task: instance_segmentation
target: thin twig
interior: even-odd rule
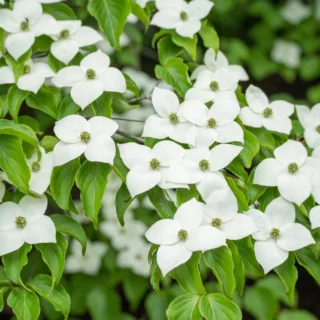
[[[119,135],[127,138],[137,142],[138,143],[144,145],[144,139],[138,137],[127,133],[119,130],[117,130],[116,133],[117,134]]]
[[[145,123],[145,121],[141,120],[128,119],[118,118],[113,118],[115,117],[111,118],[114,120],[125,121],[132,122]]]
[[[138,103],[142,101],[143,100],[151,100],[151,96],[147,95],[149,96],[143,96],[139,98],[130,100],[129,99],[128,104],[133,105]]]

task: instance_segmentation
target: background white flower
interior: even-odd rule
[[[312,10],[309,4],[304,4],[302,1],[298,0],[288,0],[285,5],[280,11],[281,15],[284,19],[290,23],[295,25],[308,18],[312,14]]]
[[[320,227],[320,206],[315,206],[310,210],[309,217],[311,224],[312,229],[315,229]]]
[[[4,67],[0,67],[0,85],[3,84],[11,84],[15,83],[15,80],[13,71],[12,67],[8,66],[2,66]]]
[[[105,35],[101,32],[98,33],[102,36],[102,40],[101,40],[95,44],[97,48],[108,55],[114,54],[115,50],[111,45],[109,41]],[[124,33],[122,33],[119,40],[121,49],[122,48],[128,46],[130,43],[130,38]]]
[[[273,48],[271,52],[271,56],[272,60],[276,62],[284,65],[290,68],[296,69],[300,66],[301,60],[302,50],[300,46],[296,43],[283,40],[279,39],[278,39],[276,40],[275,40]]]

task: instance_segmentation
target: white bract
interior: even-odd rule
[[[53,169],[53,152],[46,153],[44,149],[40,146],[40,156],[37,151],[32,155],[30,159],[26,159],[28,164],[31,172],[31,177],[29,183],[30,191],[34,192],[41,195],[46,191],[50,183],[51,174]]]
[[[257,167],[255,172],[253,184],[255,184],[273,187],[277,186],[282,197],[289,201],[296,203],[297,205],[301,205],[310,195],[312,190],[312,183],[314,175],[320,175],[320,168],[317,164],[316,158],[308,157],[307,151],[301,142],[289,140],[282,145],[274,150],[274,154],[275,158],[264,159]]]
[[[224,235],[215,228],[209,226],[201,225],[203,217],[203,208],[202,204],[194,199],[192,199],[180,206],[172,219],[164,219],[157,222],[149,228],[146,234],[146,238],[152,243],[160,245],[160,246],[157,252],[157,263],[164,276],[173,269],[186,262],[191,258],[193,252],[198,251],[204,251],[214,249],[224,245],[226,243]]]
[[[102,95],[104,91],[109,92],[117,92],[124,93],[126,90],[126,82],[124,76],[118,69],[110,67],[110,60],[108,56],[99,50],[84,57],[79,66],[71,66],[61,69],[52,80],[53,84],[59,87],[71,87],[71,96],[75,103],[79,105],[83,109]]]
[[[177,161],[182,159],[186,151],[179,145],[170,141],[163,141],[156,144],[152,149],[146,146],[140,145],[136,143],[127,143],[118,145],[121,157],[124,163],[130,170],[126,177],[127,187],[132,197],[149,190],[157,185],[164,189],[171,188],[188,187],[184,185],[168,183],[164,180],[163,176],[171,165]]]
[[[242,121],[244,125],[257,128],[263,127],[268,130],[288,134],[291,132],[292,127],[292,123],[289,117],[294,113],[294,108],[293,104],[287,102],[282,100],[274,101],[270,103],[268,98],[265,94],[260,88],[250,85],[246,92],[246,98],[248,105],[248,107],[241,108],[239,117]]]
[[[204,208],[204,217],[202,223],[203,225],[207,225],[215,228],[221,233],[221,237],[225,237],[225,239],[232,240],[239,240],[246,237],[250,235],[256,231],[256,227],[252,219],[244,214],[238,214],[238,206],[237,199],[229,187],[224,189],[218,190],[212,193],[206,201],[206,205]]]
[[[239,103],[233,92],[219,92],[214,99],[214,103],[209,109],[205,104],[200,101],[189,100],[183,103],[182,112],[184,117],[189,121],[197,126],[195,146],[205,146],[210,147],[214,142],[225,143],[234,141],[243,142],[244,133],[240,125],[233,120],[238,116],[240,109]]]
[[[222,144],[216,146],[210,150],[208,147],[200,147],[188,150],[186,150],[183,159],[172,164],[164,176],[164,179],[169,182],[184,184],[195,184],[203,199],[206,201],[212,192],[227,187],[227,184],[223,175],[218,171],[229,165],[238,155],[241,151],[243,147],[232,145]]]
[[[105,35],[101,32],[98,33],[104,38],[100,41],[96,43],[96,47],[108,55],[112,55],[115,51],[115,50],[111,45],[109,41]],[[130,38],[124,33],[122,34],[121,35],[119,40],[120,44],[121,49],[122,48],[128,46],[130,43]]]
[[[68,21],[57,21],[58,27],[55,34],[50,35],[54,41],[51,46],[51,54],[59,60],[66,64],[68,64],[76,55],[81,47],[92,45],[102,40],[103,40],[102,36],[95,30],[90,27],[85,26],[81,26],[81,20],[72,20]]]
[[[159,139],[163,139],[168,137],[178,142],[195,145],[196,133],[196,129],[195,125],[187,121],[183,115],[184,103],[180,104],[179,100],[176,94],[169,90],[163,89],[155,88],[152,95],[152,100],[153,106],[157,114],[149,116],[145,124],[143,134],[144,137],[151,137]],[[191,100],[188,104],[192,104]]]
[[[85,274],[92,275],[97,275],[101,266],[101,260],[103,256],[104,256],[108,249],[106,244],[102,242],[90,242],[88,239],[86,253],[83,257],[82,251],[82,247],[80,243],[74,240],[73,240],[71,244],[71,254],[66,258],[65,273],[74,273],[81,272]]]
[[[295,251],[314,243],[315,243],[309,230],[301,224],[295,223],[295,209],[293,204],[280,197],[271,202],[267,207],[264,214],[260,211],[256,209],[251,209],[246,213],[254,222],[258,230],[252,234],[253,237],[256,241],[254,245],[254,248],[257,260],[263,268],[265,273],[267,273],[287,260],[288,256],[288,252]]]
[[[190,78],[192,80],[196,80],[199,75],[202,71],[208,70],[214,72],[220,68],[225,67],[229,69],[231,71],[238,73],[238,77],[240,81],[245,81],[249,80],[248,74],[247,73],[242,66],[236,65],[229,65],[229,63],[227,57],[220,51],[216,54],[214,50],[210,47],[206,52],[204,56],[204,65],[201,65],[194,70]]]
[[[35,40],[35,37],[45,34],[54,33],[57,27],[57,21],[51,16],[44,13],[39,2],[35,0],[28,0],[24,1],[15,2],[13,6],[13,10],[3,9],[0,10],[0,28],[2,28],[9,33],[5,40],[5,47],[12,57],[16,60],[31,48]]]
[[[20,200],[19,204],[12,202],[5,202],[0,205],[0,257],[6,254],[17,250],[25,243],[31,244],[46,243],[56,243],[56,231],[54,223],[49,217],[44,215],[47,207],[47,199],[44,195],[40,198],[34,198],[30,196],[25,196]]]
[[[201,28],[201,24],[200,20],[206,17],[209,13],[211,9],[214,4],[208,0],[194,0],[188,3],[183,0],[156,0],[156,5],[158,10],[153,17],[150,23],[151,25],[155,25],[161,28],[168,29],[175,29],[178,34],[185,37],[193,38],[194,34],[198,32]]]
[[[300,66],[301,60],[302,49],[301,48],[297,43],[285,41],[280,39],[277,39],[274,43],[274,44],[273,48],[271,52],[271,56],[272,60],[276,62],[284,65],[290,68],[296,69]]]
[[[316,165],[318,169],[316,171],[313,177],[312,182],[312,194],[315,200],[319,205],[320,203],[320,146],[313,150],[312,157],[317,160],[312,160],[314,161],[314,165]]]
[[[310,210],[309,217],[311,224],[312,229],[320,228],[320,206],[316,206]]]
[[[285,5],[280,11],[282,17],[287,21],[292,24],[296,25],[311,16],[312,12],[311,6],[308,4],[304,4],[302,1],[298,0],[288,0]]]
[[[87,160],[94,162],[100,162],[112,164],[116,151],[115,144],[111,136],[115,133],[118,128],[118,126],[116,122],[108,118],[100,116],[97,116],[87,120],[83,117],[79,115],[70,115],[56,122],[54,129],[55,134],[61,141],[57,143],[53,151],[54,161],[54,166],[60,166],[78,157],[84,153]]]
[[[297,114],[299,120],[301,124],[305,130],[304,133],[304,137],[309,147],[312,148],[320,147],[320,104],[315,104],[312,109],[306,106],[300,105],[296,106]]]
[[[202,71],[199,75],[193,87],[187,91],[185,99],[188,100],[199,100],[205,103],[213,101],[219,92],[223,92],[228,91],[234,92],[238,85],[239,80],[239,76],[237,72],[232,71],[227,68],[223,67],[214,72],[206,70]]]

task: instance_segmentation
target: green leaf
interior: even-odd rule
[[[240,191],[236,184],[234,179],[227,177],[226,180],[230,188],[236,197],[237,199],[239,212],[241,212],[248,211],[249,209],[248,202],[247,204],[246,198],[242,191]]]
[[[78,240],[79,242],[82,246],[82,251],[83,255],[84,255],[86,251],[87,241],[87,237],[85,232],[82,226],[75,220],[71,218],[61,214],[52,214],[54,215],[50,215],[50,217],[53,221],[55,225],[57,232],[61,232],[62,233],[67,234]]]
[[[155,73],[157,78],[164,81],[175,89],[177,90],[178,94],[182,97],[184,97],[186,93],[192,86],[188,74],[188,67],[183,62],[182,58],[172,58],[167,61],[163,66],[157,65],[155,69]]]
[[[8,54],[4,54],[4,58],[8,66],[11,66],[13,70],[15,80],[17,81],[19,77],[23,74],[25,62],[31,58],[32,51],[31,49],[26,52],[17,60],[16,61],[13,57]]]
[[[263,128],[251,128],[250,126],[250,132],[254,134],[259,141],[260,145],[272,151],[275,149],[275,141],[271,133],[266,129],[262,127]]]
[[[164,192],[166,192],[164,190],[157,186],[147,192],[149,199],[159,214],[163,219],[170,218],[172,218],[176,211],[176,208],[173,202],[168,200],[165,196]]]
[[[93,162],[85,161],[77,173],[76,178],[76,183],[81,192],[81,198],[83,205],[84,210],[89,219],[93,222],[95,228],[99,227],[98,226],[98,213],[101,207],[101,203],[104,191],[106,187],[108,181],[108,177],[111,172],[111,166],[105,163]]]
[[[161,295],[160,289],[160,285],[161,273],[160,269],[157,264],[156,253],[153,253],[151,260],[150,269],[150,282],[152,286],[153,289],[160,295]]]
[[[100,29],[106,34],[113,48],[120,49],[120,37],[123,32],[123,29],[126,22],[127,18],[131,11],[130,4],[130,0],[124,0],[120,1],[116,0],[90,0],[88,6],[88,10],[91,15],[95,17],[99,24]]]
[[[133,14],[144,24],[145,28],[145,30],[147,30],[149,26],[150,21],[148,16],[143,8],[133,0],[131,0],[131,8],[132,14]]]
[[[206,251],[204,254],[204,261],[207,266],[212,270],[224,293],[228,298],[232,298],[232,295],[236,287],[235,278],[233,272],[234,268],[231,250],[227,246],[223,246],[213,250]]]
[[[59,311],[63,314],[65,319],[67,319],[70,311],[70,306],[71,304],[69,295],[61,284],[57,284],[56,286],[52,288],[52,278],[47,275],[41,274],[37,275],[27,283],[28,286],[38,293],[41,297],[47,301],[52,304],[55,310]]]
[[[248,202],[249,206],[255,203],[264,193],[267,189],[267,188],[268,187],[255,184],[253,184],[253,181],[256,168],[254,168],[250,173],[250,175],[247,183],[247,187],[248,193],[247,191],[248,198]]]
[[[180,188],[176,189],[176,191],[177,205],[179,206],[184,203],[192,199],[193,198],[197,198],[199,197],[199,193],[196,188],[195,185],[191,185],[190,184],[189,189],[184,188]]]
[[[178,56],[182,53],[182,49],[173,43],[170,36],[169,35],[164,37],[159,40],[157,45],[159,58],[160,62],[162,65],[166,64],[169,59],[174,58]]]
[[[123,113],[133,109],[135,109],[140,105],[133,105],[129,104],[127,99],[125,95],[121,93],[108,93],[111,95],[112,99],[112,110],[117,113]]]
[[[138,86],[137,85],[128,74],[124,73],[123,74],[126,80],[126,84],[127,90],[128,90],[135,94],[136,97],[140,97],[140,90]]]
[[[43,11],[51,15],[57,20],[76,20],[78,19],[76,15],[72,9],[67,5],[63,3],[51,3],[49,4],[44,4],[42,5],[43,9]]]
[[[0,266],[0,286],[10,286],[10,282],[11,282],[9,277],[7,275],[5,271],[4,267]]]
[[[133,310],[137,310],[136,309],[148,290],[148,284],[147,279],[144,278],[144,277],[133,274],[131,272],[127,272],[123,280],[123,288],[126,299],[130,302],[130,305]]]
[[[9,306],[13,309],[13,311],[17,318],[17,320],[37,320],[40,314],[40,304],[37,295],[33,292],[28,291],[22,288],[15,288],[8,297],[7,302]]]
[[[112,117],[112,111],[113,113],[112,107],[112,103],[113,99],[112,94],[108,93],[109,92],[104,92],[102,95],[91,104],[95,116],[102,116],[110,118]]]
[[[30,93],[30,92],[19,89],[16,85],[12,85],[9,90],[7,96],[7,104],[8,110],[10,114],[14,120],[17,120],[19,112],[21,105]]]
[[[6,287],[0,287],[0,312],[2,312],[4,305],[3,297],[4,293],[9,289]]]
[[[124,226],[124,216],[127,209],[129,207],[133,200],[131,197],[127,187],[125,183],[122,183],[121,187],[120,188],[117,192],[116,197],[116,210],[118,219],[121,225]]]
[[[248,178],[248,174],[244,168],[243,163],[239,156],[235,158],[226,168],[227,169],[233,173],[235,175],[245,182],[246,182]]]
[[[305,310],[283,310],[280,314],[277,320],[318,320],[318,318],[309,312]]]
[[[59,282],[63,273],[65,262],[65,257],[68,246],[68,241],[64,236],[57,232],[56,238],[57,236],[57,243],[51,243],[39,244],[35,245],[36,249],[41,252],[43,261],[46,263],[50,270],[52,275],[52,282],[53,280],[52,286]]]
[[[199,310],[199,302],[201,297],[199,295],[193,294],[186,294],[175,299],[171,302],[168,308],[166,313],[168,318],[168,320],[200,320],[201,316]]]
[[[24,115],[18,117],[18,123],[21,124],[25,125],[32,129],[35,133],[41,134],[42,133],[40,129],[40,125],[38,121],[34,118],[30,116]]]
[[[114,171],[123,182],[126,183],[126,176],[129,171],[129,170],[124,164],[120,156],[119,148],[116,145],[116,156],[115,156],[113,169]]]
[[[26,161],[26,157],[23,151],[22,142],[19,138],[14,136],[0,135],[0,168],[7,174],[9,181],[25,194],[29,194],[29,181],[31,176],[29,167]]]
[[[41,140],[40,144],[42,148],[43,147],[47,153],[54,150],[55,145],[60,141],[57,138],[52,136],[47,135]]]
[[[65,210],[69,210],[70,198],[72,188],[74,184],[75,178],[77,172],[80,167],[80,162],[79,158],[65,164],[61,166],[54,167],[51,177],[50,185],[50,189],[53,197],[59,207]]]
[[[169,303],[155,292],[150,292],[150,293],[145,300],[145,309],[147,313],[147,319],[150,320],[166,320],[166,311],[168,307]]]
[[[234,272],[234,277],[236,284],[236,288],[239,294],[242,295],[243,293],[244,288],[245,284],[245,268],[243,260],[236,246],[233,241],[228,241],[228,246],[231,251],[232,255],[233,263],[234,267],[233,274]]]
[[[252,164],[252,161],[255,155],[259,152],[260,146],[259,141],[255,136],[255,135],[250,132],[249,131],[244,129],[244,145],[243,149],[240,154],[243,160],[244,164],[246,168],[250,168]]]
[[[207,319],[214,320],[241,320],[242,316],[241,312],[238,306],[233,302],[229,300],[221,294],[217,293],[213,293],[201,297],[199,306],[201,315]]]
[[[199,265],[201,254],[200,252],[194,252],[191,258],[185,263],[179,266],[168,274],[175,279],[179,284],[182,289],[187,293],[196,293],[200,295],[206,294],[206,291],[203,285],[198,265]]]
[[[210,48],[212,48],[216,53],[217,54],[219,50],[219,38],[217,33],[214,28],[205,22],[202,22],[202,26],[199,32],[205,46],[205,47]]]
[[[71,97],[71,95],[69,94],[63,99],[58,109],[57,118],[59,120],[67,116],[74,114],[78,112],[80,108],[73,100]]]
[[[6,273],[13,283],[23,286],[24,286],[20,276],[22,268],[28,263],[28,254],[31,250],[33,245],[25,244],[22,247],[15,251],[11,253],[7,254],[2,257],[2,261],[5,268]]]
[[[191,38],[183,37],[179,35],[176,32],[172,34],[172,40],[174,44],[185,49],[189,54],[194,62],[195,60],[196,62],[197,51],[197,47],[198,39],[197,35],[194,35],[192,39]]]

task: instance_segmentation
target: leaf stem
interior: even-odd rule
[[[141,138],[127,133],[119,130],[117,130],[116,133],[117,134],[119,135],[127,138],[137,142],[138,143],[144,145],[144,139]]]

